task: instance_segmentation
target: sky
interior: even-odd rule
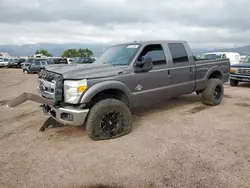
[[[193,48],[223,48],[247,45],[250,44],[250,0],[146,0],[0,0],[0,44],[25,44],[48,43],[92,43],[115,44],[125,42],[145,40],[186,40]]]

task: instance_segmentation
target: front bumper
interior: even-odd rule
[[[8,65],[9,64],[1,63],[0,62],[0,67],[7,67]]]
[[[51,106],[45,105],[43,105],[43,109],[45,113],[46,114],[50,115],[53,118],[58,122],[67,125],[78,126],[82,126],[84,123],[89,111],[89,109],[79,109],[71,107],[60,108],[56,108]]]
[[[244,82],[250,82],[250,76],[246,75],[235,74],[231,74],[230,77],[230,79],[235,80],[241,81]]]

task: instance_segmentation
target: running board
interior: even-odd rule
[[[18,106],[23,103],[29,100],[35,102],[47,105],[54,106],[54,101],[49,99],[44,98],[38,95],[30,93],[24,93],[12,99],[7,102],[7,107],[12,108]]]

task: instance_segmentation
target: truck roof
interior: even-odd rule
[[[117,45],[129,45],[133,44],[137,45],[136,44],[140,45],[151,44],[167,43],[187,43],[186,41],[176,40],[150,40],[146,41],[137,41],[131,42],[120,44]]]

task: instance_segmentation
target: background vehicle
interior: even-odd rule
[[[4,57],[5,58],[1,58],[0,61],[0,68],[4,67],[8,67],[9,61],[9,59]]]
[[[57,58],[53,59],[53,64],[70,64],[74,61],[70,58]]]
[[[244,60],[241,64],[232,65],[230,71],[230,85],[233,86],[237,86],[239,82],[250,82],[250,54],[246,56]]]
[[[77,63],[84,64],[92,63],[97,59],[90,57],[85,57],[87,58],[83,58]]]
[[[36,61],[30,64],[31,65],[25,66],[23,67],[23,71],[25,74],[32,73],[37,73],[41,71],[42,70],[44,70],[47,65],[49,65],[47,61]]]
[[[199,56],[199,59],[208,60],[220,59],[221,57],[221,55],[220,54],[208,53],[204,53],[206,54],[202,54],[200,58]]]
[[[240,63],[242,63],[246,57],[247,56],[244,55],[240,56]]]
[[[23,66],[21,65],[25,60],[26,59],[22,59],[14,58],[15,59],[11,59],[9,62],[8,67],[11,68],[20,68]]]
[[[239,53],[231,52],[210,52],[212,53],[207,53],[203,54],[204,59],[213,59],[228,58],[230,60],[230,64],[232,65],[237,64],[239,64],[241,59],[240,56],[240,54]]]
[[[35,62],[35,59],[26,59],[25,61],[21,63],[22,69],[23,67],[27,67],[33,62]]]
[[[76,58],[72,58],[72,63],[85,64],[92,63],[97,59],[93,57],[74,57]]]
[[[129,133],[132,126],[132,117],[130,109],[141,105],[147,105],[170,98],[194,92],[198,94],[203,94],[201,98],[203,103],[212,106],[220,104],[223,98],[224,90],[223,83],[228,82],[230,65],[229,59],[205,60],[195,61],[191,50],[185,41],[149,41],[147,42],[138,42],[113,46],[107,49],[94,63],[81,65],[69,66],[54,65],[48,66],[45,70],[40,72],[38,76],[39,80],[39,90],[41,97],[36,101],[45,104],[43,110],[60,123],[77,126],[82,126],[86,121],[86,126],[89,137],[94,140],[99,140],[115,138]],[[33,98],[34,102],[39,96]]]

